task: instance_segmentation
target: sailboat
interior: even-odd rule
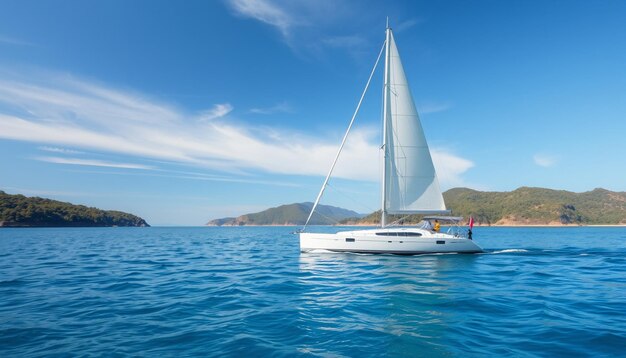
[[[432,253],[478,253],[484,251],[472,240],[471,227],[465,232],[458,224],[462,221],[461,217],[447,216],[451,213],[446,207],[426,140],[400,58],[392,30],[387,23],[386,37],[368,81],[331,167],[303,228],[299,233],[301,253],[320,250],[339,252],[404,254],[408,255]],[[306,232],[307,226],[324,192],[345,143],[382,54],[385,53],[383,99],[383,143],[381,148],[383,152],[382,181],[381,228],[338,232],[333,234]],[[400,227],[387,224],[388,215],[400,215],[425,214],[424,220],[417,227]],[[431,224],[440,221],[458,229],[445,232],[435,231]]]

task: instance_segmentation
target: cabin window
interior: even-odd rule
[[[345,241],[348,242],[355,242],[355,239],[353,238],[346,238]]]
[[[445,241],[441,240],[439,240],[435,242],[437,243],[435,244],[445,244]]]
[[[407,237],[411,237],[422,236],[421,233],[413,232],[377,232],[376,235],[379,236],[394,236]]]

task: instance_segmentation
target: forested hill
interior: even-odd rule
[[[0,191],[0,227],[98,227],[121,226],[149,226],[144,219],[131,214],[118,211],[107,211],[81,205],[75,205],[68,203],[36,197],[26,197],[22,195],[13,195]]]
[[[626,224],[626,192],[614,192],[600,188],[581,193],[541,188],[522,187],[510,192],[484,192],[463,188],[457,188],[447,191],[444,195],[447,206],[453,210],[454,214],[466,216],[473,215],[480,223],[501,225],[566,224],[599,225]]]
[[[510,192],[485,192],[464,188],[453,188],[443,194],[447,208],[452,210],[452,215],[466,217],[473,216],[478,224],[485,225],[613,225],[626,224],[626,193],[599,189],[587,192],[579,193],[541,188],[522,187]],[[347,220],[343,223],[366,224],[375,224],[379,222],[380,211],[359,220]],[[420,221],[420,216],[409,216],[402,221],[408,224]]]
[[[303,203],[295,203],[272,208],[256,213],[245,214],[235,218],[222,218],[209,221],[206,225],[213,226],[232,226],[255,225],[303,225],[307,218],[312,207],[313,203],[307,202]],[[340,220],[351,217],[362,217],[357,212],[328,205],[318,205],[316,211],[312,217],[310,225],[330,225],[338,223]]]

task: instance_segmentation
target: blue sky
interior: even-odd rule
[[[527,185],[583,192],[597,187],[626,191],[626,1],[285,1],[269,0],[181,1],[0,1],[0,19],[0,190],[131,212],[145,218],[151,225],[200,225],[213,218],[253,212],[281,204],[314,200],[357,102],[384,39],[385,17],[389,17],[443,188],[462,186],[483,190],[504,191]],[[379,168],[381,71],[377,73],[324,202],[366,213],[379,208]]]

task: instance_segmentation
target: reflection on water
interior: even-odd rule
[[[403,355],[408,354],[439,355],[450,351],[446,347],[448,328],[458,320],[457,313],[449,310],[448,306],[460,285],[468,285],[452,279],[459,271],[470,271],[478,258],[473,255],[442,254],[413,256],[345,254],[341,253],[301,253],[300,258],[300,280],[304,305],[300,311],[301,319],[306,326],[311,319],[320,325],[317,339],[331,339],[329,332],[349,330],[358,335],[367,334],[370,340],[377,340],[381,352]],[[333,310],[335,314],[327,315],[328,310]]]

